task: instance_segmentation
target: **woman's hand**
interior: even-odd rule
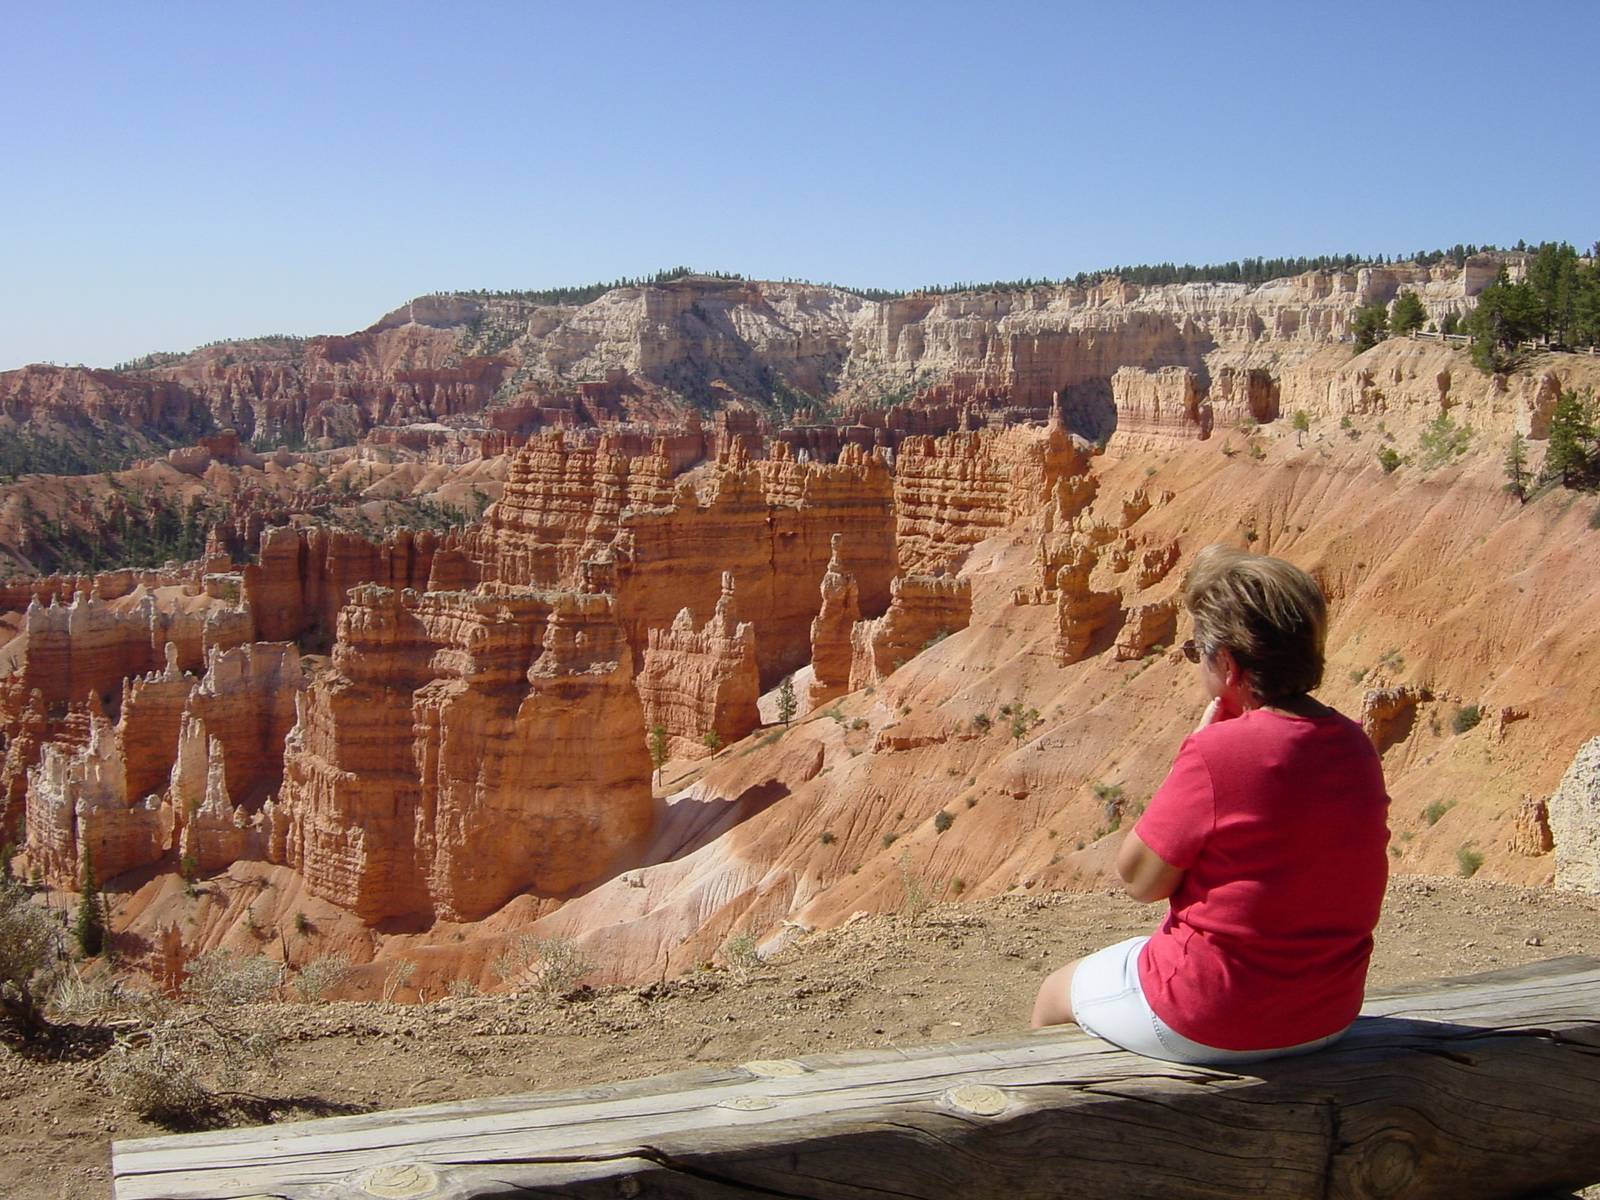
[[[1196,728],[1196,733],[1215,723],[1232,718],[1238,714],[1225,706],[1222,698],[1218,697],[1211,700],[1207,707],[1199,724]]]

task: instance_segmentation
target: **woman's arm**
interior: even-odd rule
[[[1168,864],[1146,845],[1136,832],[1130,829],[1120,847],[1117,858],[1117,869],[1129,895],[1139,902],[1148,903],[1168,898],[1175,892],[1184,875],[1183,871]]]

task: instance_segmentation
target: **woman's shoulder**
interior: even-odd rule
[[[1196,732],[1191,738],[1200,750],[1267,741],[1304,741],[1372,750],[1371,744],[1360,724],[1331,707],[1312,702],[1313,706],[1294,711],[1276,707],[1255,709],[1231,719],[1217,722]]]

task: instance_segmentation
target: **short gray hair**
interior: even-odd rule
[[[1319,585],[1305,572],[1287,561],[1215,544],[1199,551],[1185,581],[1184,604],[1195,620],[1196,639],[1209,657],[1222,647],[1228,648],[1244,673],[1250,690],[1261,703],[1273,703],[1309,692],[1323,681],[1327,605]]]

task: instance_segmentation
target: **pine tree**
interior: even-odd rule
[[[1521,434],[1514,432],[1503,461],[1507,479],[1506,491],[1515,496],[1521,503],[1526,501],[1527,485],[1528,479],[1526,465],[1525,445]]]
[[[797,701],[792,676],[785,677],[779,689],[777,706],[779,716],[787,730],[797,710]]]
[[[1505,371],[1512,363],[1518,345],[1539,335],[1542,325],[1539,301],[1528,283],[1511,283],[1503,266],[1495,281],[1481,292],[1476,307],[1466,323],[1472,338],[1471,353],[1474,364],[1484,371],[1495,372]]]
[[[1535,300],[1541,334],[1560,343],[1567,343],[1574,323],[1578,284],[1578,257],[1573,247],[1566,243],[1543,243],[1528,266],[1527,285]]]
[[[103,898],[100,894],[89,850],[85,848],[81,867],[80,890],[80,899],[74,926],[74,935],[82,952],[87,958],[99,955],[106,946],[106,924]]]
[[[1420,299],[1414,291],[1404,291],[1397,297],[1389,322],[1390,329],[1398,336],[1414,332],[1422,327],[1426,319],[1426,311]]]
[[[1574,390],[1568,389],[1560,393],[1552,416],[1545,462],[1545,475],[1558,478],[1564,487],[1575,487],[1582,483],[1590,472],[1590,461],[1587,444],[1594,439],[1595,432],[1585,399]]]
[[[1361,353],[1372,348],[1387,337],[1388,321],[1386,309],[1382,304],[1369,304],[1357,309],[1353,325],[1356,352]]]

